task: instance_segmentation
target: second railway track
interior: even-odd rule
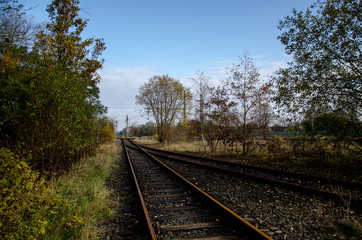
[[[319,196],[338,202],[344,201],[346,199],[350,199],[351,205],[356,211],[360,211],[362,204],[361,192],[362,190],[362,184],[355,182],[351,182],[335,179],[329,179],[316,176],[301,174],[287,171],[242,164],[211,159],[193,156],[184,154],[169,152],[152,148],[145,147],[147,151],[156,156],[174,161],[192,164],[200,167],[204,167],[218,170],[234,176],[249,178],[255,181],[263,182],[301,192],[301,193]]]

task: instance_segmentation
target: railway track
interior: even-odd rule
[[[123,140],[123,144],[134,180],[147,225],[150,239],[215,239],[272,239],[264,233],[239,216],[197,187],[156,158],[152,156],[142,149],[128,144]]]
[[[355,182],[351,182],[335,179],[330,179],[309,175],[286,171],[243,164],[230,162],[207,158],[203,158],[185,154],[170,152],[153,148],[141,146],[153,155],[176,162],[180,162],[190,164],[204,168],[208,168],[226,173],[235,176],[254,180],[255,181],[270,184],[300,192],[304,194],[308,194],[332,200],[339,203],[344,203],[348,201],[351,207],[357,211],[360,211],[362,206],[362,184]],[[134,146],[138,146],[138,145],[131,141]]]

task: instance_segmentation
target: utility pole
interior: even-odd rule
[[[117,137],[118,133],[117,131],[118,127],[118,120],[116,120],[115,129],[115,134]]]
[[[186,125],[186,119],[187,121],[186,117],[187,119],[186,112],[186,95],[184,90],[183,93],[183,106],[184,104],[183,109],[183,124]]]
[[[204,98],[203,93],[200,93],[200,104],[199,109],[200,107],[199,112],[199,117],[201,125],[202,132],[203,132],[204,124]]]
[[[147,109],[147,120],[151,119],[150,118],[150,108],[149,107],[145,108]]]
[[[127,114],[126,119],[126,124],[125,137],[128,137],[128,133],[129,123],[130,120]]]

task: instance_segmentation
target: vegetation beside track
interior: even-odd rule
[[[1,174],[0,221],[0,239],[95,239],[100,231],[97,227],[100,220],[112,214],[112,210],[109,207],[110,203],[108,190],[104,188],[105,180],[108,177],[110,168],[117,155],[117,148],[115,143],[108,143],[100,146],[96,153],[92,156],[81,159],[79,162],[74,164],[72,170],[67,173],[49,180],[42,179],[38,173],[31,170],[25,161],[20,159],[8,150],[1,149],[0,153],[1,167]]]
[[[219,144],[217,149],[213,152],[206,146],[206,153],[202,140],[197,140],[176,142],[164,143],[158,143],[156,138],[148,137],[139,137],[134,139],[137,143],[146,145],[168,151],[183,152],[187,153],[200,154],[206,156],[212,156],[216,158],[231,159],[229,160],[247,162],[251,164],[260,164],[272,167],[286,168],[312,174],[314,173],[319,174],[324,173],[329,176],[345,179],[361,181],[361,174],[362,169],[360,164],[361,154],[352,149],[349,150],[346,148],[342,151],[333,147],[333,142],[329,142],[327,138],[315,139],[312,141],[296,137],[284,138],[277,136],[267,139],[259,138],[254,140],[253,149],[249,155],[245,156],[235,151],[235,145],[224,148],[223,144]]]

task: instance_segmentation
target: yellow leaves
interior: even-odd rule
[[[83,218],[77,215],[76,214],[72,220],[72,223],[75,224],[80,225],[78,224],[83,224],[84,223],[83,219],[84,220]]]
[[[90,51],[89,47],[94,44],[93,49],[97,49],[88,58],[96,59],[104,49],[104,42],[98,38],[95,43],[93,38],[82,41],[81,35],[87,24],[87,20],[82,19],[78,13],[79,9],[79,1],[61,0],[63,1],[58,0],[53,2],[48,6],[47,11],[50,15],[51,21],[47,26],[47,33],[39,34],[38,37],[40,43],[39,48],[44,49],[46,53],[57,61],[61,60],[69,66],[74,67],[74,65],[78,65],[78,61],[84,60]],[[96,69],[97,71],[101,66]]]
[[[109,123],[107,123],[104,127],[101,134],[102,141],[106,142],[111,141],[113,141],[115,137],[114,131],[113,130]]]
[[[20,61],[18,56],[13,56],[12,52],[8,50],[0,57],[1,62],[0,67],[0,71],[4,72],[10,70],[8,69],[13,69],[17,67],[18,66]]]
[[[274,159],[274,154],[272,153],[266,153],[268,154],[264,154],[266,155],[262,157],[262,160],[265,161],[269,161]]]
[[[279,142],[284,142],[284,141],[283,137],[279,136],[280,135],[275,135],[274,138],[276,140]]]
[[[65,223],[65,224],[67,227],[71,227],[74,226],[72,227],[78,226],[84,223],[83,218],[84,217],[79,216],[79,209],[75,210],[72,214],[72,216],[69,216],[69,217]]]
[[[44,220],[38,220],[38,224],[36,225],[40,226],[44,226],[48,225],[48,221]]]

